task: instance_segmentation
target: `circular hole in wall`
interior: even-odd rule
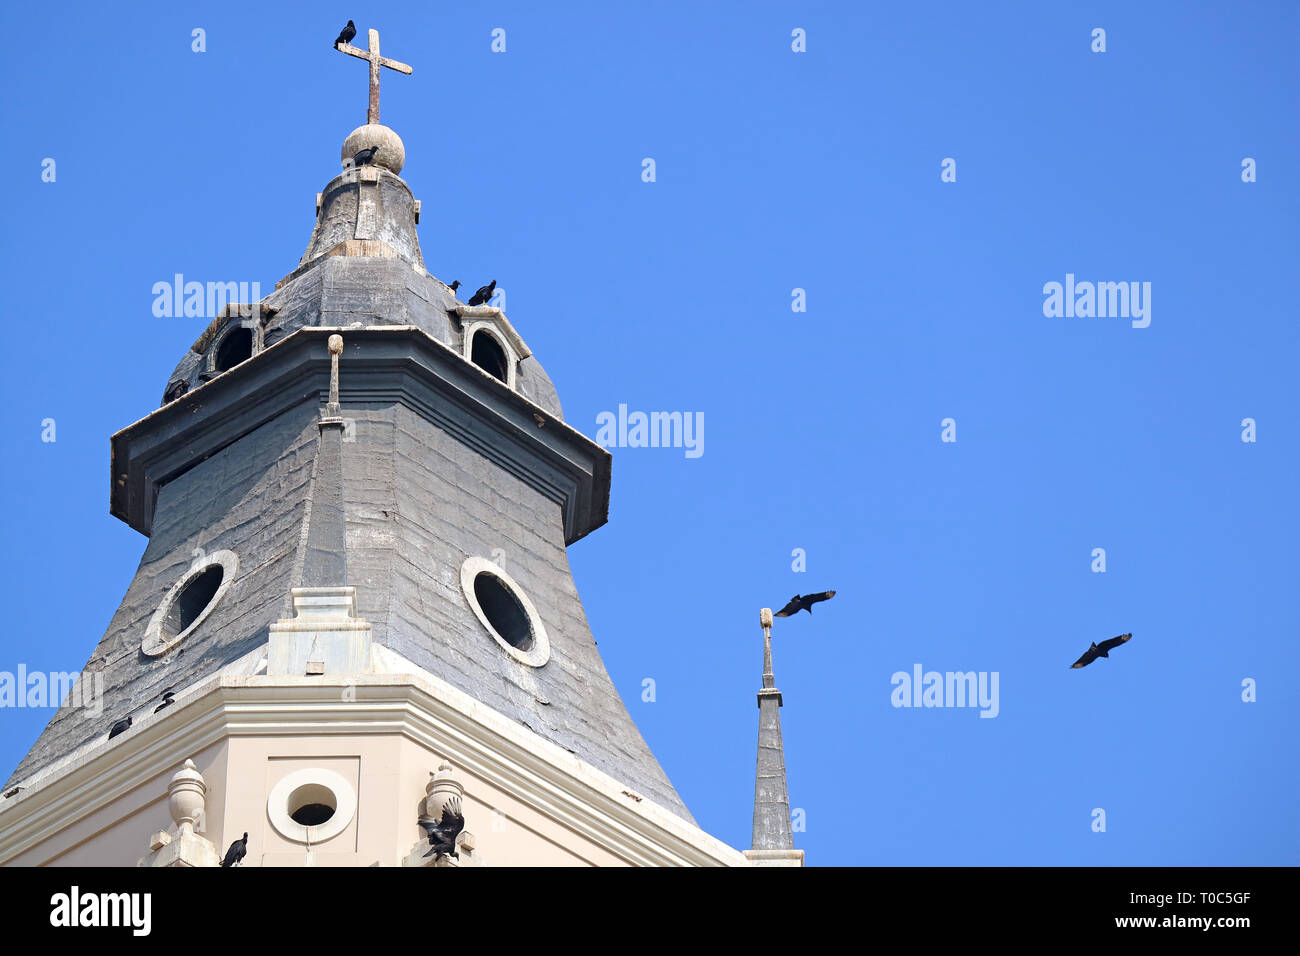
[[[318,783],[311,783],[296,788],[289,796],[288,805],[290,819],[302,826],[319,826],[325,824],[334,816],[338,802],[336,795],[327,787]]]
[[[319,845],[343,833],[357,814],[357,795],[353,784],[338,773],[324,768],[307,768],[289,773],[275,784],[267,798],[267,812],[273,828],[282,836],[294,842],[313,845]]]

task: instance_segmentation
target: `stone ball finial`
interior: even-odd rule
[[[328,349],[330,354],[339,355],[343,352],[343,340],[340,334],[331,334],[328,339]]]
[[[352,131],[345,140],[341,150],[341,160],[345,167],[349,164],[358,153],[371,147],[379,147],[372,162],[373,165],[380,166],[398,175],[404,166],[405,156],[404,145],[400,137],[391,128],[378,124],[366,124]]]
[[[178,829],[187,824],[192,831],[205,812],[206,783],[192,759],[187,759],[182,768],[171,779],[168,786],[169,802],[169,811],[174,822]]]

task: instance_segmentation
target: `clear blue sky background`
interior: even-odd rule
[[[313,195],[337,172],[341,139],[365,118],[365,67],[329,50],[347,17],[380,29],[386,54],[414,64],[413,77],[384,73],[382,118],[405,138],[407,180],[424,205],[420,242],[432,273],[470,286],[500,279],[511,320],[556,381],[569,423],[594,437],[601,410],[704,412],[705,455],[688,461],[680,449],[616,449],[610,524],[570,549],[575,578],[608,668],[654,751],[703,828],[736,847],[749,846],[761,649],[758,610],[804,591],[838,588],[836,600],[775,629],[791,802],[805,812],[809,864],[1300,864],[1297,562],[1297,204],[1297,6],[1291,3],[697,4],[25,4],[7,11],[3,270],[4,532],[0,669],[79,670],[134,574],[145,540],[108,514],[109,435],[155,409],[170,371],[207,321],[153,317],[151,284],[171,278],[273,282],[294,269],[312,230]],[[890,675],[913,667],[1000,672],[1000,715],[890,707]],[[1080,279],[1152,282],[1152,322],[1044,318],[1042,286],[1070,272]],[[0,769],[6,775],[31,745],[49,712],[0,712]],[[1088,643],[1130,630],[1136,636],[1109,661],[1068,669]],[[940,182],[942,158],[957,159],[958,182]],[[1092,28],[1107,29],[1107,53],[1090,52]],[[1242,158],[1258,161],[1258,183],[1240,181]],[[1242,418],[1257,419],[1258,443],[1241,442]],[[1242,679],[1258,680],[1258,703],[1241,702]],[[191,53],[191,28],[206,29],[207,53]],[[940,442],[942,418],[957,420],[957,443]],[[489,51],[494,27],[507,30],[507,53]],[[793,28],[807,30],[808,53],[790,51]],[[45,417],[57,419],[57,443],[39,441]],[[642,158],[657,160],[657,183],[641,182]],[[791,312],[793,288],[807,289],[807,313]],[[1089,570],[1095,547],[1107,549],[1107,573]],[[57,160],[57,182],[41,182],[42,158]],[[806,549],[807,573],[791,571],[792,549]],[[1095,807],[1107,810],[1107,833],[1090,830]],[[641,702],[643,678],[656,680],[657,701]]]

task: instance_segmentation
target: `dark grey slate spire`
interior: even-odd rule
[[[113,436],[111,512],[148,538],[139,569],[83,671],[103,672],[104,719],[93,723],[71,708],[60,708],[11,778],[11,787],[103,737],[105,727],[128,714],[151,720],[161,688],[191,686],[269,644],[272,628],[292,615],[291,595],[302,588],[347,591],[349,615],[368,623],[374,641],[688,821],[694,821],[636,727],[603,664],[568,565],[566,548],[607,522],[612,458],[609,452],[567,424],[551,379],[499,309],[468,306],[425,268],[416,234],[420,206],[400,176],[405,151],[393,131],[371,123],[351,133],[343,149],[344,171],[323,190],[308,251],[261,302],[232,304],[201,334],[169,378],[164,405]],[[534,664],[488,632],[464,584],[465,569],[490,559],[531,601],[549,642],[549,660]],[[230,582],[191,628],[156,655],[142,651],[142,636],[175,585],[214,552],[230,556]],[[473,363],[473,338],[488,325],[513,352],[508,380]],[[332,335],[344,339],[341,376],[331,381]],[[380,145],[374,164],[353,168],[355,150]]]
[[[752,841],[753,850],[794,850],[779,708],[783,705],[782,695],[775,685],[772,662],[771,641],[772,611],[764,607],[759,615],[764,634],[764,669],[762,690],[758,691],[759,727]]]

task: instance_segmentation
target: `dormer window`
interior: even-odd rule
[[[506,349],[493,333],[487,327],[481,327],[473,333],[470,356],[473,363],[506,384],[510,384],[510,369]]]
[[[216,373],[221,373],[250,358],[253,353],[253,330],[246,327],[237,327],[229,332],[222,340],[216,351],[213,369]]]
[[[517,389],[517,372],[519,363],[531,353],[497,309],[484,310],[495,314],[490,317],[462,315],[463,355],[465,359],[512,389]]]

